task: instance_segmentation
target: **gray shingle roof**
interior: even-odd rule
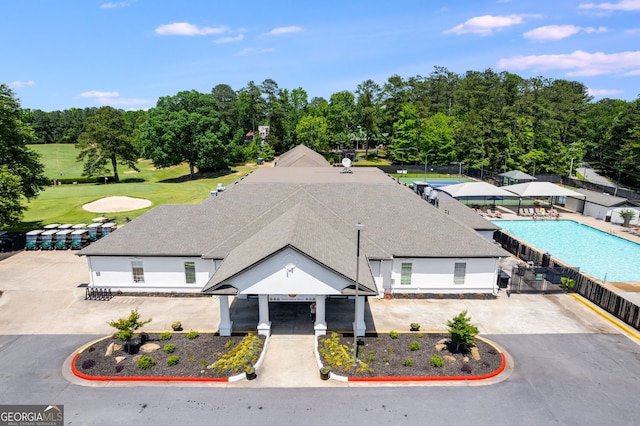
[[[395,182],[378,169],[356,169],[353,174],[340,174],[340,168],[263,168],[256,171],[238,184],[229,187],[215,198],[209,199],[198,205],[165,205],[157,207],[122,227],[108,237],[90,245],[81,251],[80,255],[194,256],[223,259],[234,249],[289,210],[300,204],[317,214],[323,221],[326,231],[318,234],[318,238],[335,230],[342,235],[352,235],[357,221],[365,224],[367,230],[363,234],[363,250],[369,258],[414,257],[500,257],[506,253],[463,224],[451,218],[452,210],[449,215],[426,202],[408,188]],[[318,178],[318,183],[309,183],[309,175]],[[318,169],[334,174],[316,173]],[[364,182],[366,176],[370,176],[369,183]]]
[[[330,269],[354,281],[356,275],[354,258],[356,251],[356,243],[354,239],[340,233],[316,213],[301,202],[288,210],[231,250],[218,270],[202,291],[214,290],[226,280],[288,247],[292,247],[301,253]],[[361,287],[375,295],[375,284],[370,274],[364,274],[359,281]],[[360,257],[360,268],[364,271],[369,270],[365,256]]]
[[[303,145],[299,145],[294,148],[281,155],[276,162],[276,167],[330,167],[329,162],[320,154]]]
[[[609,194],[583,189],[573,189],[577,192],[586,196],[585,201],[607,207],[614,207],[619,206],[625,204],[628,200],[625,198],[619,197]]]

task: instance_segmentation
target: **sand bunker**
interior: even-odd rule
[[[103,213],[122,212],[136,210],[148,207],[153,204],[150,200],[135,198],[124,196],[113,196],[100,199],[82,206],[84,210],[96,213]]]

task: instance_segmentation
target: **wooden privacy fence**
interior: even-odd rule
[[[583,273],[579,269],[563,263],[555,258],[547,259],[554,263],[556,270],[559,266],[562,276],[575,280],[575,291],[579,294],[624,322],[640,331],[640,307],[605,287],[598,281]],[[536,265],[541,265],[545,259],[545,253],[501,230],[497,230],[494,234],[494,240],[500,243],[504,249],[512,253],[525,262],[532,262]]]

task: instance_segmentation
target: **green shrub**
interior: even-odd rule
[[[418,351],[420,348],[420,343],[417,341],[412,341],[409,345],[409,349],[412,351]]]
[[[461,345],[464,349],[475,342],[475,338],[478,333],[478,328],[470,323],[470,317],[467,317],[467,311],[465,310],[456,316],[447,323],[451,341],[456,344],[456,350],[460,350]]]
[[[414,362],[413,358],[408,358],[404,360],[403,360],[402,364],[405,366],[413,366]]]
[[[175,345],[173,344],[166,344],[163,349],[165,353],[170,354],[168,353],[173,353],[175,349]]]
[[[417,333],[416,336],[418,338],[423,338],[423,333]]]
[[[194,339],[198,337],[199,335],[200,334],[196,331],[192,331],[194,330],[190,331],[189,331],[186,336],[189,339]]]
[[[156,363],[155,359],[147,355],[143,355],[138,361],[137,364],[138,368],[143,369],[148,369],[154,366]]]
[[[116,337],[124,342],[129,342],[133,337],[135,331],[143,326],[148,323],[152,321],[152,318],[145,321],[140,321],[140,316],[137,309],[131,311],[128,318],[120,318],[116,321],[107,322],[109,325],[119,330],[115,335]]]
[[[396,331],[390,331],[389,334],[390,338],[393,339],[398,339],[399,335],[400,334]]]
[[[228,349],[229,348],[233,347],[235,344],[235,340],[232,339],[225,342],[224,347]]]
[[[445,364],[444,359],[439,355],[433,355],[430,359],[430,365],[433,367],[440,368],[444,366]]]
[[[243,370],[244,366],[249,364],[254,365],[257,361],[263,347],[263,342],[259,337],[254,334],[249,333],[243,338],[241,342],[236,345],[212,364],[206,367],[222,373],[239,373]]]
[[[160,333],[160,339],[163,340],[170,340],[172,336],[173,335],[169,332],[164,332]]]
[[[179,361],[179,357],[177,356],[169,356],[166,361],[168,366],[173,366],[177,365]]]

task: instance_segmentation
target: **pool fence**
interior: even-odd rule
[[[500,243],[502,247],[524,262],[526,266],[515,267],[512,273],[511,289],[531,289],[543,292],[548,292],[549,288],[547,281],[553,282],[555,278],[566,277],[575,281],[574,291],[598,306],[636,329],[640,331],[640,307],[604,286],[602,282],[561,261],[518,239],[503,230],[497,230],[494,234],[494,240]],[[544,274],[544,278],[541,280],[540,274]],[[555,272],[550,274],[550,270]]]

